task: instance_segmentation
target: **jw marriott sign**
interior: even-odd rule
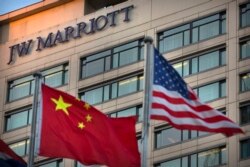
[[[110,13],[107,13],[105,17],[105,15],[98,16],[100,17],[90,19],[89,22],[82,22],[78,23],[75,27],[71,26],[65,27],[64,30],[59,30],[55,33],[51,32],[48,34],[46,38],[44,38],[40,36],[36,38],[36,40],[31,39],[27,41],[16,44],[9,47],[10,49],[10,58],[8,64],[12,64],[15,63],[16,57],[17,56],[21,57],[26,55],[30,53],[33,48],[36,48],[36,51],[41,51],[46,48],[50,48],[55,46],[59,43],[62,43],[67,42],[72,39],[75,39],[80,38],[84,35],[88,35],[102,30],[108,26],[112,27],[116,26],[116,19],[117,15],[124,15],[124,17],[123,22],[127,22],[130,21],[129,14],[129,12],[135,7],[132,5],[127,7],[126,7],[119,10],[116,10]],[[34,45],[35,43],[37,47],[30,47]]]

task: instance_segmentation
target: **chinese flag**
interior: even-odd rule
[[[41,136],[40,142],[39,155],[43,156],[56,158],[57,157],[70,158],[78,161],[85,165],[92,165],[97,164],[102,165],[106,165],[110,167],[140,167],[140,155],[138,149],[135,128],[136,117],[116,118],[110,118],[85,102],[80,101],[79,99],[60,91],[56,90],[45,85],[42,85],[42,113]]]

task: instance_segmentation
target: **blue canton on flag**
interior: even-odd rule
[[[178,73],[167,61],[163,56],[162,57],[156,48],[154,51],[155,52],[154,61],[154,84],[163,86],[165,88],[168,90],[172,91],[176,91],[178,92],[184,97],[188,99],[190,99],[190,95],[186,84]]]

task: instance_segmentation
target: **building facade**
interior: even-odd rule
[[[211,134],[197,131],[177,130],[165,122],[151,120],[149,129],[148,164],[153,167],[207,167],[217,166],[226,167],[250,167],[250,1],[246,0],[119,0],[102,1],[90,0],[42,0],[34,4],[0,15],[0,137],[18,154],[27,160],[31,127],[32,109],[34,86],[34,73],[40,71],[46,84],[78,97],[86,101],[112,117],[119,117],[131,115],[138,115],[138,121],[136,127],[139,148],[141,149],[141,135],[143,114],[144,80],[144,46],[143,37],[148,36],[152,37],[155,46],[174,67],[185,80],[196,92],[200,99],[220,111],[241,126],[246,133],[227,138],[221,134]],[[42,157],[36,157],[36,167],[79,167],[82,165],[70,159],[53,159]]]

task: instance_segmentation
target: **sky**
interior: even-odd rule
[[[0,0],[0,15],[2,15],[18,9],[25,7],[38,2],[43,1],[41,0]]]

